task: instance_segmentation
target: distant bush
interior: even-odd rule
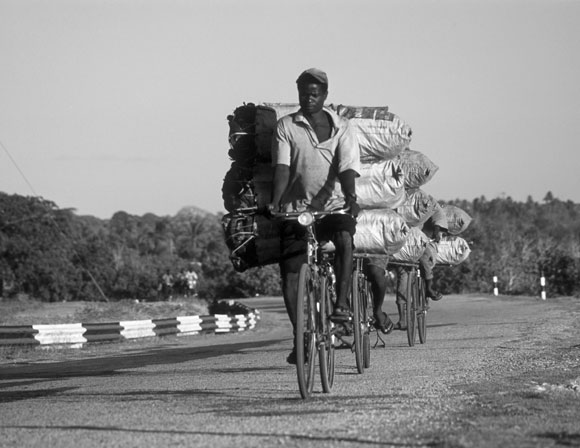
[[[174,217],[149,214],[139,217],[123,212],[116,213],[108,220],[76,215],[73,210],[60,209],[52,202],[39,198],[0,193],[0,290],[4,296],[26,295],[46,301],[77,300],[89,301],[135,299],[150,301],[164,300],[170,297],[161,286],[161,276],[169,270],[174,276],[194,265],[199,275],[197,290],[199,296],[211,302],[218,299],[280,294],[279,266],[271,265],[238,273],[233,269],[225,243],[219,215],[208,214],[194,207],[184,208]],[[546,278],[546,291],[549,296],[566,295],[580,297],[580,206],[570,201],[564,202],[547,195],[543,203],[537,203],[530,199],[523,203],[506,198],[447,201],[466,211],[474,220],[461,236],[469,242],[472,252],[466,262],[454,268],[435,268],[437,287],[446,293],[489,292],[493,290],[492,276],[498,276],[501,294],[539,295],[541,274]],[[172,294],[184,294],[176,288]]]

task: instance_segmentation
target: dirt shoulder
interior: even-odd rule
[[[519,336],[499,345],[485,358],[485,367],[476,375],[482,377],[475,382],[473,375],[467,382],[456,384],[455,389],[464,396],[469,397],[469,405],[451,417],[455,421],[452,437],[447,436],[447,440],[454,440],[458,446],[580,446],[580,308],[578,299],[570,298],[551,299],[548,305],[538,300],[530,304],[519,299],[519,306],[536,308],[542,320],[525,322],[517,314],[513,316],[513,326],[519,328]]]

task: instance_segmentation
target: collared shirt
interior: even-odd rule
[[[338,177],[338,174],[350,169],[358,173],[360,169],[360,158],[358,145],[350,128],[348,120],[338,116],[332,110],[323,109],[330,116],[332,123],[331,137],[323,142],[319,142],[316,133],[301,111],[282,117],[278,122],[273,142],[272,155],[272,164],[275,166],[279,164],[290,166],[290,174],[289,183],[281,199],[282,208],[286,211],[302,211],[309,207],[319,210],[332,210],[344,207],[344,197]]]

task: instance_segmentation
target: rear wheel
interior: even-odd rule
[[[301,266],[298,285],[296,327],[295,344],[297,356],[297,363],[296,363],[298,383],[301,396],[305,399],[309,397],[313,389],[314,372],[315,368],[316,336],[316,331],[317,323],[315,297],[317,285],[316,276],[309,265],[305,263]]]
[[[354,348],[356,364],[358,373],[364,373],[364,368],[363,341],[361,327],[362,327],[361,316],[361,309],[358,285],[358,274],[356,270],[352,276],[351,304],[351,308],[353,313],[353,319],[352,323],[353,329]]]
[[[318,345],[321,382],[323,391],[326,393],[330,392],[334,381],[335,366],[334,359],[335,355],[334,338],[333,332],[334,330],[334,324],[329,320],[332,310],[332,295],[330,289],[334,287],[328,280],[326,276],[320,276],[320,296],[319,300],[320,306],[319,318],[320,322],[320,329]]]
[[[409,346],[414,346],[415,342],[415,333],[416,311],[416,294],[417,278],[415,269],[411,269],[408,274],[407,279],[406,310],[407,335],[408,341]]]
[[[425,286],[425,280],[421,276],[417,280],[417,301],[416,305],[417,311],[417,327],[420,344],[426,343],[427,339],[427,330],[426,321],[428,306],[426,295]]]

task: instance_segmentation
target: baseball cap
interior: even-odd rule
[[[328,85],[328,78],[325,72],[319,69],[315,68],[309,68],[301,73],[299,77],[297,78],[296,82],[298,83],[312,79],[322,84]]]

